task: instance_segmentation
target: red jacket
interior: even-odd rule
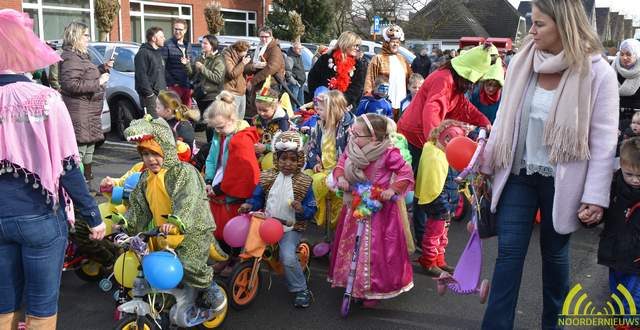
[[[257,159],[255,155],[254,144],[258,142],[259,138],[255,127],[250,127],[240,131],[233,135],[229,145],[229,154],[220,188],[226,194],[238,198],[250,198],[259,180],[260,171]]]
[[[449,69],[441,69],[434,72],[427,77],[420,89],[405,111],[398,123],[398,132],[404,135],[410,144],[421,149],[427,140],[432,129],[436,127],[445,119],[452,119],[483,127],[490,124],[489,120],[472,104],[466,99],[465,95],[457,90],[453,77]]]

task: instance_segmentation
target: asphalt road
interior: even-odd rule
[[[313,259],[311,265],[311,276],[310,287],[316,299],[310,308],[302,310],[292,307],[292,297],[287,291],[283,278],[273,275],[270,287],[267,276],[254,303],[248,309],[241,311],[230,310],[223,328],[236,329],[445,329],[478,329],[484,313],[484,306],[479,303],[478,296],[459,296],[448,293],[444,296],[437,296],[435,281],[426,276],[418,264],[414,263],[414,289],[394,299],[381,302],[375,310],[364,310],[355,305],[347,319],[342,319],[339,311],[343,289],[332,289],[326,281],[328,259]],[[115,323],[113,319],[114,303],[110,295],[101,291],[95,283],[84,282],[71,272],[63,274],[60,301],[58,328],[64,330],[111,329]],[[600,306],[608,296],[608,270],[596,264],[596,254],[599,229],[578,231],[571,237],[571,286],[579,282],[596,306]],[[539,231],[536,225],[530,244],[520,291],[516,320],[516,329],[539,329],[542,304],[541,259],[539,249]],[[133,147],[126,144],[108,142],[97,150],[94,160],[94,175],[98,180],[107,175],[118,176],[140,159]],[[468,237],[464,223],[452,223],[447,258],[454,265],[466,244]],[[493,239],[483,240],[484,260],[482,277],[491,279],[497,251],[497,240]],[[318,240],[321,236],[320,231],[311,227],[305,234],[310,241]]]

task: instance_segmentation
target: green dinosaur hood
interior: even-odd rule
[[[138,143],[145,140],[154,139],[160,146],[164,154],[164,162],[163,167],[169,167],[179,164],[179,160],[177,155],[177,151],[174,137],[171,128],[163,118],[159,118],[153,119],[150,115],[146,114],[143,118],[131,121],[130,125],[124,132],[126,139],[130,142],[134,142]]]

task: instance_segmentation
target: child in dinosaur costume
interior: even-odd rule
[[[204,307],[213,308],[225,302],[218,285],[214,283],[212,270],[207,264],[210,247],[214,239],[212,233],[216,227],[207,204],[204,181],[196,169],[192,166],[178,160],[175,142],[171,129],[163,118],[153,119],[148,115],[141,119],[133,121],[125,131],[125,135],[129,141],[135,141],[146,168],[142,174],[138,184],[131,193],[129,200],[130,206],[126,214],[126,231],[133,234],[159,227],[164,233],[179,232],[173,239],[168,238],[169,245],[176,245],[175,251],[184,266],[183,283],[204,291],[198,303]]]

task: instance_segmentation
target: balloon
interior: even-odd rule
[[[162,252],[153,252],[144,257],[142,261],[144,275],[149,284],[154,288],[162,290],[167,290],[175,288],[179,284],[183,277],[183,267],[176,255],[168,252],[160,251]]]
[[[128,251],[125,253],[120,255],[117,259],[114,265],[114,277],[118,283],[126,288],[132,288],[135,279],[137,275],[139,266],[140,264],[138,259],[134,252]]]
[[[264,220],[260,226],[259,231],[260,236],[265,243],[270,244],[274,244],[278,242],[282,237],[284,232],[282,224],[277,220],[269,218]]]
[[[123,202],[124,192],[124,188],[119,186],[114,186],[111,193],[111,203],[116,204],[120,204]]]
[[[414,195],[414,191],[410,191],[406,193],[405,199],[405,203],[408,205],[412,203],[413,203]]]
[[[260,159],[260,164],[261,170],[265,170],[274,168],[274,156],[273,152],[270,152],[266,154]]]
[[[330,244],[326,242],[322,242],[317,244],[313,247],[313,255],[316,257],[321,257],[327,255],[330,251]]]
[[[475,151],[477,146],[476,142],[465,136],[457,136],[450,141],[447,145],[445,151],[447,160],[450,166],[458,171],[462,171],[467,166],[468,166]]]
[[[249,231],[250,223],[250,219],[248,215],[240,215],[231,219],[225,226],[223,230],[223,239],[229,246],[234,247],[243,247],[245,243]]]

